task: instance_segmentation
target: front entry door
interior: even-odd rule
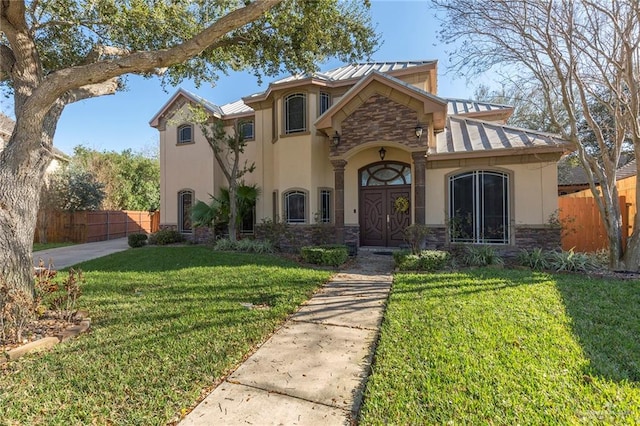
[[[398,197],[405,197],[408,201],[410,198],[410,187],[381,187],[365,188],[361,189],[360,224],[361,222],[361,244],[368,246],[398,246],[404,242],[402,232],[410,223],[410,211],[402,212],[396,211],[395,202]]]
[[[398,246],[404,242],[402,233],[405,228],[410,225],[411,209],[400,211],[396,208],[396,200],[401,197],[410,200],[411,186],[411,179],[410,166],[403,163],[386,162],[370,165],[360,171],[359,216],[361,245],[370,246]]]

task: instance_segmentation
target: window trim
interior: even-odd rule
[[[318,116],[320,116],[329,109],[331,108],[332,104],[332,98],[330,93],[325,91],[320,91],[318,95]],[[327,104],[326,109],[322,110],[323,102],[323,98],[326,98]]]
[[[239,130],[242,132],[243,140],[248,141],[255,140],[255,120],[253,119],[249,119],[247,120],[243,120],[239,122]],[[251,136],[248,137],[244,135],[244,126],[246,126],[247,125],[251,125]]]
[[[491,245],[504,246],[514,244],[514,236],[513,227],[515,222],[514,189],[515,187],[513,171],[508,169],[488,167],[483,167],[479,168],[466,168],[456,170],[445,175],[446,214],[446,218],[449,224],[452,216],[452,199],[451,186],[452,180],[456,177],[471,173],[476,177],[480,173],[500,174],[506,179],[506,189],[503,189],[503,193],[504,209],[508,217],[503,220],[506,236],[502,242],[488,242],[480,237],[480,235],[474,235],[471,239],[474,241],[462,241],[454,240],[451,234],[450,225],[446,225],[447,239],[450,244],[468,244]],[[474,215],[478,215],[480,208],[480,203],[476,203],[478,183],[476,183],[473,195],[474,200],[473,203]],[[478,229],[478,225],[474,224],[474,232]]]
[[[183,196],[187,194],[191,195],[191,209],[195,203],[195,191],[189,188],[185,188],[178,191],[177,195],[178,197],[178,231],[182,234],[193,234],[193,226],[190,219],[189,221],[190,225],[190,229],[184,229],[184,216],[185,214],[184,209]]]
[[[334,223],[334,192],[333,188],[327,187],[318,187],[318,223],[329,224]],[[328,210],[328,221],[323,216],[323,199],[324,201],[323,193],[328,193],[328,199],[329,203]]]
[[[294,92],[283,97],[283,125],[284,135],[287,136],[304,134],[309,132],[308,121],[308,116],[307,118],[308,110],[308,99],[307,93],[303,92]],[[288,103],[290,99],[298,98],[299,97],[303,98],[303,109],[302,114],[303,124],[302,128],[293,130],[289,130],[289,103]]]
[[[186,124],[186,123],[178,126],[176,132],[177,130],[177,140],[176,145],[184,145],[191,144],[195,143],[194,136],[194,129],[193,124]],[[190,129],[190,138],[187,140],[183,140],[182,137],[182,131],[186,129]]]
[[[290,188],[282,192],[283,220],[285,223],[293,225],[302,224],[308,224],[309,200],[309,195],[308,191],[302,188]],[[304,196],[304,218],[301,220],[291,221],[288,216],[289,216],[289,211],[287,203],[288,197],[293,194],[300,194]]]

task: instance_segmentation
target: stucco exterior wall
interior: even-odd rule
[[[549,218],[557,209],[557,165],[554,161],[544,163],[522,164],[506,164],[499,167],[485,166],[478,166],[471,168],[454,168],[428,169],[426,179],[427,223],[433,225],[444,225],[447,212],[447,174],[471,170],[498,170],[511,172],[511,190],[513,213],[512,224],[517,225],[542,225],[548,223]]]
[[[177,144],[177,127],[183,124],[179,119],[174,120],[170,119],[166,125],[166,129],[160,132],[160,153],[161,171],[160,175],[161,193],[161,225],[176,225],[178,221],[178,192],[187,189],[194,191],[194,203],[198,201],[210,202],[210,194],[217,196],[220,186],[227,186],[227,182],[221,170],[217,164],[211,148],[197,125],[193,126],[194,143]],[[256,155],[256,141],[247,141],[245,153],[241,159],[241,164],[247,159],[252,162]],[[244,180],[249,184],[255,183],[250,174]],[[232,128],[227,125],[226,130],[230,135]],[[186,114],[186,105],[181,111]],[[180,113],[176,113],[174,117],[181,117]]]

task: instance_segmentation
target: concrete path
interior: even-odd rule
[[[90,260],[128,249],[128,242],[127,238],[120,238],[111,240],[61,247],[34,252],[32,255],[34,266],[38,266],[39,260],[42,259],[47,267],[51,259],[55,269],[62,269],[85,261]]]
[[[378,254],[372,249],[359,251],[354,265],[337,275],[307,302],[265,343],[179,423],[184,426],[221,424],[228,425],[350,425],[358,413],[389,291],[391,286],[392,256]]]

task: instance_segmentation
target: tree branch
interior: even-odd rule
[[[118,58],[86,65],[67,68],[55,72],[47,76],[37,90],[39,96],[33,96],[26,102],[25,109],[41,110],[49,105],[64,93],[75,88],[97,83],[128,73],[137,73],[152,72],[157,69],[177,64],[197,55],[221,39],[228,33],[257,19],[283,0],[257,0],[231,12],[219,19],[213,24],[192,38],[171,48],[154,51],[137,52]]]
[[[67,104],[73,103],[85,99],[107,95],[115,94],[120,86],[120,80],[118,77],[114,77],[106,81],[99,83],[83,86],[79,88],[70,90],[64,97],[64,103]]]

